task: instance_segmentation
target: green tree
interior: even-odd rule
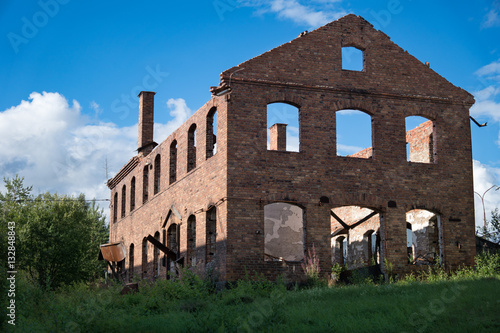
[[[24,187],[22,178],[16,176],[13,180],[4,178],[7,194],[0,193],[0,203],[3,212],[2,217],[2,228],[10,221],[16,222],[16,258],[18,269],[26,271],[31,278],[46,288],[55,288],[61,285],[91,279],[105,272],[105,262],[98,262],[99,245],[108,242],[108,228],[105,223],[105,218],[95,203],[86,201],[83,193],[77,197],[63,196],[56,194],[45,193],[34,197],[31,193],[31,187]]]
[[[478,227],[479,232],[483,238],[487,239],[493,242],[500,244],[500,213],[497,207],[495,210],[491,211],[491,218],[486,225],[482,227]]]

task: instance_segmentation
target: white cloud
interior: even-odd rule
[[[500,59],[498,60],[493,62],[489,64],[482,67],[475,72],[476,75],[487,78],[493,79],[500,80]]]
[[[77,101],[73,101],[71,106],[60,93],[34,93],[30,95],[29,100],[0,113],[0,171],[3,176],[11,178],[18,174],[25,178],[25,185],[33,185],[35,194],[47,191],[73,195],[84,193],[87,199],[109,199],[110,193],[104,182],[113,175],[136,153],[137,145],[138,125],[120,128],[113,123],[99,121],[92,123],[81,111],[81,107]],[[188,118],[191,113],[184,100],[180,99],[169,99],[167,104],[173,119],[166,124],[155,124],[156,134],[163,140],[174,130]],[[100,206],[104,209],[109,221],[109,203],[101,201]],[[94,102],[91,107],[94,111],[100,107]],[[4,191],[3,181],[0,185],[0,191]]]
[[[494,5],[493,3],[494,8],[490,9],[484,18],[482,23],[482,27],[485,28],[489,28],[493,27],[500,26],[500,16],[499,14],[500,2],[496,1],[495,1]]]
[[[492,210],[496,208],[500,208],[500,190],[496,190],[493,188],[487,192],[485,192],[493,186],[500,185],[500,169],[483,164],[478,161],[474,160],[473,163],[474,187],[475,194],[475,216],[476,226],[484,226],[484,212],[486,213],[486,218],[490,219]],[[483,210],[482,202],[480,195],[484,197],[484,211]]]
[[[354,154],[359,152],[363,150],[364,148],[356,146],[354,146],[346,145],[338,143],[337,146],[337,151],[338,155],[345,156]]]
[[[336,8],[336,3],[341,2],[334,0],[320,0],[310,1],[288,0],[256,1],[248,0],[244,0],[239,3],[244,6],[257,8],[256,9],[258,13],[273,13],[282,19],[288,19],[300,25],[307,25],[311,28],[316,28],[339,18],[347,14],[342,8]]]

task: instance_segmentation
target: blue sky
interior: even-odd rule
[[[0,5],[0,175],[11,177],[17,173],[25,177],[27,184],[33,184],[36,192],[52,191],[71,194],[83,192],[89,197],[108,198],[109,192],[104,183],[133,155],[137,145],[138,94],[140,90],[155,90],[155,141],[160,142],[210,98],[209,87],[217,85],[222,71],[289,41],[305,30],[311,30],[349,13],[360,15],[389,36],[392,40],[452,83],[472,93],[477,99],[471,113],[479,122],[489,122],[487,127],[479,128],[471,123],[476,192],[482,193],[495,184],[500,184],[500,1],[456,1],[450,2],[403,0],[398,1],[286,0],[254,1],[238,0],[174,1],[91,1],[59,0],[23,1],[3,0]],[[491,190],[485,196],[487,211],[500,206],[500,191]],[[478,220],[482,215],[482,205],[476,204]]]

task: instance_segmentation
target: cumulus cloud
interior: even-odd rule
[[[500,184],[500,169],[483,164],[475,160],[473,161],[474,181],[475,201],[475,216],[476,226],[484,226],[484,213],[486,213],[486,218],[489,219],[491,215],[491,211],[496,208],[500,208],[500,190],[496,190],[496,186]],[[482,203],[481,196],[484,196],[484,211]]]
[[[476,102],[471,109],[471,115],[475,117],[481,117],[486,118],[491,122],[498,124],[500,124],[500,59],[482,67],[475,72],[485,88],[482,89],[473,93],[476,99]],[[500,133],[499,131],[497,144],[500,146]]]
[[[84,193],[88,199],[109,199],[109,190],[105,185],[107,178],[112,177],[136,153],[138,136],[138,126],[120,127],[110,122],[92,121],[81,112],[82,108],[77,101],[68,102],[60,93],[34,92],[29,96],[29,100],[25,101],[0,113],[0,171],[3,176],[11,178],[18,174],[24,177],[26,185],[33,185],[35,193],[48,191],[72,195]],[[165,124],[155,124],[156,134],[162,141],[174,130],[188,118],[191,113],[184,100],[180,99],[169,99],[167,106],[173,119]],[[109,220],[109,203],[101,201],[100,206],[104,208]],[[95,101],[91,106],[94,111],[101,110]],[[2,182],[0,190],[4,190]]]
[[[268,1],[244,0],[239,2],[243,6],[255,8],[257,12],[261,14],[268,13],[275,13],[279,18],[291,20],[297,24],[309,26],[311,28],[316,28],[339,18],[347,14],[343,9],[338,6],[339,1],[333,0],[320,0],[310,1],[288,0],[276,0]]]

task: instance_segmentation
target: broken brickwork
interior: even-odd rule
[[[421,247],[451,270],[461,264],[472,265],[475,252],[471,146],[469,112],[474,100],[470,94],[452,84],[392,42],[387,36],[360,17],[348,15],[223,72],[219,86],[211,88],[213,97],[160,145],[152,141],[152,92],[141,92],[141,123],[139,127],[139,154],[131,159],[108,183],[112,198],[110,242],[123,242],[132,255],[125,259],[125,274],[147,278],[166,277],[169,270],[174,275],[176,266],[184,265],[222,281],[241,279],[246,272],[261,273],[273,280],[282,274],[292,279],[303,279],[301,265],[303,256],[314,244],[323,275],[327,275],[332,264],[345,259],[337,248],[342,237],[349,237],[347,261],[356,261],[356,265],[381,264],[384,272],[384,260],[393,264],[396,273],[410,272],[418,266],[414,261]],[[362,111],[371,118],[372,147],[350,156],[337,156],[336,112],[347,109]],[[278,119],[272,131],[271,148],[267,147],[267,106],[272,103],[287,103],[299,109],[298,151],[287,151],[286,131],[294,130]],[[351,46],[362,52],[362,70],[356,71],[343,69],[342,51]],[[406,134],[405,118],[418,115],[431,121]],[[427,221],[419,222],[413,210],[430,212]],[[123,206],[126,214],[118,215]],[[412,245],[407,246],[410,232]]]

